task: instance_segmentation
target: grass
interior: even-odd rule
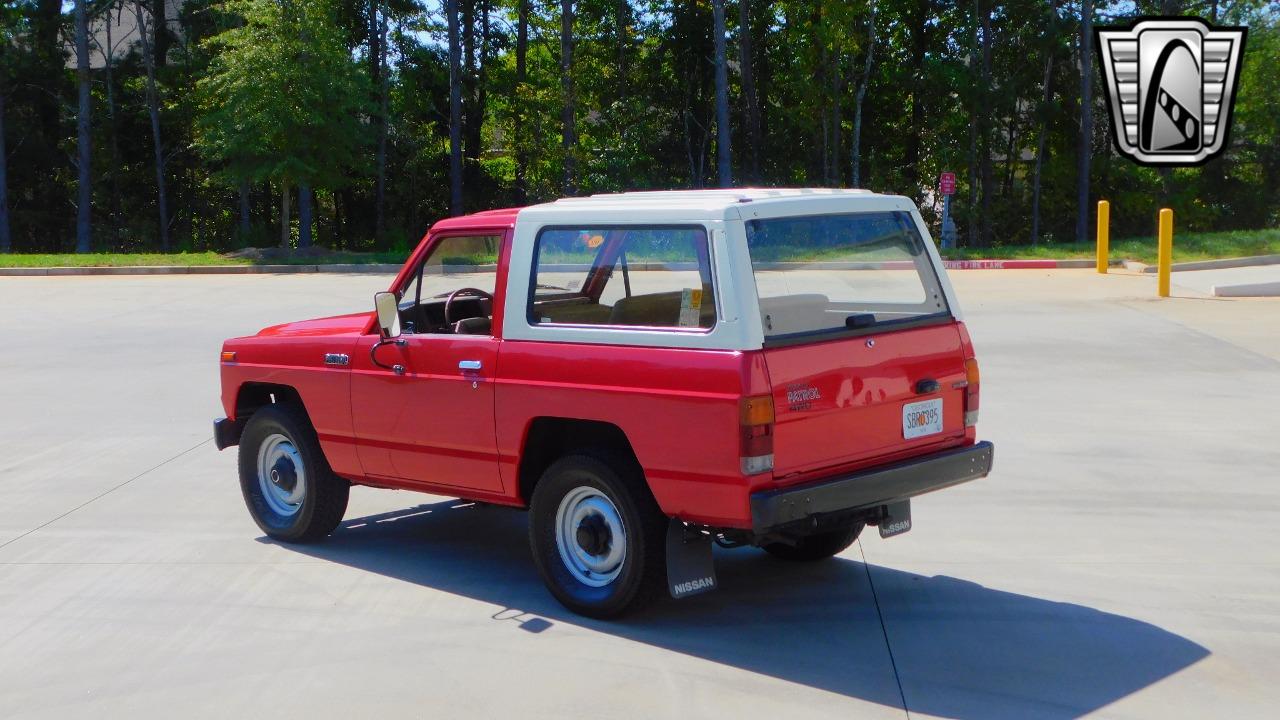
[[[48,254],[0,254],[0,267],[107,267],[130,266],[223,266],[246,265],[286,265],[403,263],[408,255],[403,252],[382,252],[370,253],[336,252],[319,255],[273,258],[259,261],[225,257],[215,251],[185,253],[96,253],[80,254],[70,253]]]
[[[193,266],[234,265],[249,264],[245,262],[226,258],[214,252],[195,253],[98,253],[76,254],[72,253],[60,254],[10,254],[0,255],[0,267],[97,267],[174,265]]]
[[[0,267],[54,267],[183,265],[188,266],[275,264],[355,264],[378,263],[399,264],[405,261],[406,253],[390,251],[369,253],[339,252],[254,261],[227,257],[215,252],[178,253],[0,254]],[[1280,229],[1174,234],[1174,261],[1178,262],[1259,255],[1280,254]],[[1063,259],[1094,258],[1095,244],[1056,243],[1033,246],[1002,245],[988,248],[961,248],[943,251],[947,259]],[[1156,239],[1148,236],[1112,240],[1110,256],[1114,259],[1126,259],[1149,263],[1156,262]],[[444,264],[481,264],[494,262],[493,256],[477,256],[444,257]],[[574,259],[567,256],[548,261],[570,262]],[[813,256],[810,261],[824,259]]]
[[[1260,255],[1280,254],[1280,228],[1261,230],[1193,233],[1175,233],[1173,241],[1173,262],[1181,262]],[[1096,246],[1091,242],[1082,244],[1070,243],[1045,244],[1034,246],[1000,246],[988,248],[961,248],[943,251],[944,257],[951,259],[1089,259],[1095,258]],[[1134,260],[1150,264],[1156,263],[1157,246],[1155,236],[1113,239],[1110,244],[1110,255],[1112,259]]]

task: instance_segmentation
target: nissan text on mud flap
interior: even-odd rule
[[[220,366],[225,417],[214,422],[218,449],[239,445],[239,482],[250,512],[264,533],[284,542],[319,541],[341,523],[351,484],[413,490],[527,509],[534,560],[551,594],[574,612],[605,618],[639,607],[663,592],[682,598],[716,588],[712,547],[756,546],[783,560],[814,561],[840,554],[871,524],[885,537],[910,530],[910,498],[988,475],[993,445],[976,440],[980,377],[974,351],[937,252],[912,201],[860,190],[717,190],[603,195],[448,219],[434,225],[385,293],[375,294],[373,311],[274,326],[224,343]]]

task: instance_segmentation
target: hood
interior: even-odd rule
[[[293,337],[320,336],[362,333],[372,320],[373,312],[362,312],[287,323],[267,327],[256,333],[260,337]]]

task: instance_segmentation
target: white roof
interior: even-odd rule
[[[654,214],[664,214],[672,220],[739,218],[741,209],[763,210],[765,206],[785,206],[804,205],[807,212],[819,204],[829,211],[885,208],[886,201],[895,206],[913,207],[910,200],[897,196],[882,195],[863,189],[804,188],[781,189],[731,188],[726,189],[651,191],[640,191],[567,198],[526,208],[520,211],[522,219],[553,222],[568,221],[573,213],[582,219],[582,213],[623,216],[639,221],[654,221]]]

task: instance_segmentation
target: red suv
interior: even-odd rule
[[[289,543],[319,540],[334,530],[343,517],[351,484],[414,490],[530,510],[529,534],[537,566],[553,596],[575,612],[603,618],[637,607],[666,589],[676,598],[715,588],[711,546],[757,546],[780,558],[805,562],[830,557],[850,546],[867,524],[886,537],[910,530],[910,497],[988,475],[993,445],[976,440],[980,380],[974,351],[937,251],[917,210],[908,198],[837,190],[728,190],[636,193],[578,198],[445,220],[435,224],[386,292],[375,294],[373,311],[279,325],[224,343],[221,359],[223,418],[214,422],[218,449],[238,444],[241,489],[252,516],[267,535]]]

